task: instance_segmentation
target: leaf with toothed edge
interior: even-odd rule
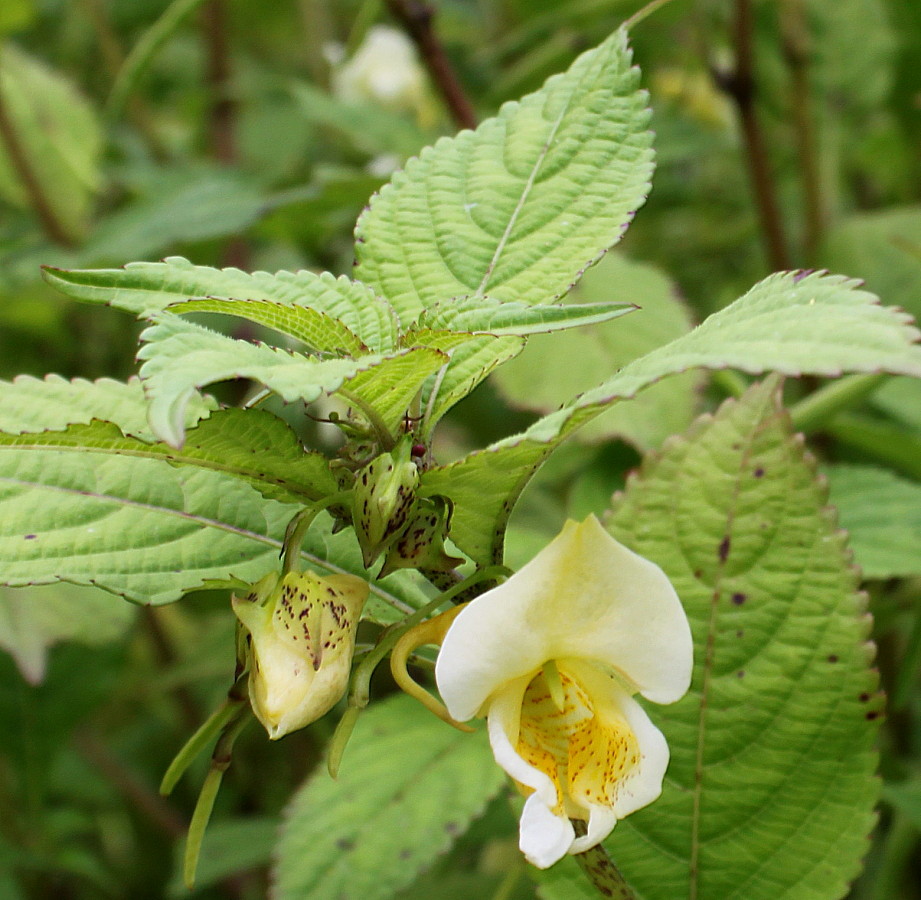
[[[646,94],[638,89],[639,73],[632,65],[625,30],[619,30],[601,45],[580,55],[567,72],[550,78],[541,90],[504,106],[475,130],[440,140],[411,161],[373,199],[356,226],[357,276],[390,300],[405,326],[444,297],[467,295],[488,296],[498,300],[537,304],[564,295],[584,270],[618,241],[633,215],[645,200],[653,167]]]
[[[0,433],[0,454],[9,449],[40,452],[65,450],[77,454],[107,454],[146,459],[164,459],[174,465],[197,467],[232,475],[249,483],[265,497],[291,503],[308,503],[336,493],[338,486],[329,469],[328,460],[319,453],[306,451],[292,430],[283,420],[264,410],[243,410],[231,408],[217,411],[186,433],[186,439],[181,450],[164,443],[152,443],[127,435],[114,423],[101,420],[68,426],[65,430],[18,434]]]
[[[473,334],[483,332],[496,336],[507,335],[527,336],[603,323],[636,310],[636,304],[617,302],[578,304],[531,305],[512,301],[500,301],[490,297],[473,296],[453,299],[435,305],[421,313],[417,321],[402,339],[403,343],[412,345],[418,332],[429,330],[461,331]]]
[[[340,897],[387,900],[409,884],[459,837],[505,784],[505,774],[495,765],[484,729],[469,735],[447,727],[414,700],[399,693],[376,702],[358,719],[337,780],[332,780],[325,771],[316,772],[295,795],[285,814],[273,874],[273,896],[278,900]]]
[[[181,446],[185,434],[184,422],[186,406],[200,387],[229,379],[250,378],[264,385],[288,402],[300,401],[311,402],[324,393],[331,393],[359,371],[382,361],[380,356],[368,356],[358,360],[342,359],[319,360],[281,349],[231,338],[169,314],[158,314],[152,325],[143,331],[140,337],[142,346],[136,357],[141,361],[140,375],[149,404],[150,427],[159,438],[176,447]]]
[[[139,437],[153,439],[147,418],[147,406],[140,380],[134,377],[125,382],[106,379],[91,382],[83,379],[68,380],[56,375],[48,375],[41,379],[23,375],[10,382],[0,380],[0,430],[12,433],[60,430],[77,423],[87,424],[94,419],[108,419],[115,423],[126,433]],[[187,408],[186,426],[190,427],[211,413],[218,406],[212,397],[193,398]]]
[[[780,403],[778,379],[772,378],[694,424],[687,434],[669,441],[660,455],[652,455],[615,500],[606,526],[617,539],[663,568],[683,602],[695,640],[694,670],[690,693],[673,705],[648,709],[669,742],[671,760],[661,798],[621,822],[604,843],[642,900],[693,900],[719,896],[728,900],[838,900],[858,871],[879,790],[874,747],[882,704],[877,675],[871,668],[870,621],[845,542],[827,502],[827,491]]]
[[[190,300],[171,305],[165,310],[177,316],[194,313],[212,313],[238,317],[273,329],[306,345],[313,351],[331,353],[339,355],[360,355],[368,352],[368,348],[341,321],[315,309],[303,306],[294,306],[266,300],[226,300],[214,298],[200,300]]]
[[[455,543],[481,566],[501,561],[504,531],[514,502],[545,459],[571,432],[617,402],[628,398],[664,377],[694,368],[734,368],[752,374],[775,370],[789,375],[810,374],[833,377],[846,372],[883,372],[921,376],[921,349],[915,343],[920,335],[908,316],[896,308],[880,306],[877,298],[843,276],[820,273],[777,273],[758,283],[747,294],[687,334],[626,365],[610,379],[559,410],[538,420],[526,432],[502,440],[453,463],[424,472],[421,490],[449,497],[456,503],[451,535]]]
[[[15,587],[63,581],[95,585],[139,603],[160,604],[171,602],[209,582],[212,587],[236,579],[251,583],[279,567],[279,555],[287,523],[304,505],[269,500],[239,477],[202,467],[173,465],[164,459],[132,458],[109,453],[8,448],[0,448],[0,583]],[[325,519],[310,528],[301,557],[303,565],[321,574],[347,572],[367,578],[353,534],[347,530],[331,536]],[[416,578],[397,573],[388,578],[385,585],[373,583],[366,617],[386,624],[427,602]]]
[[[234,268],[220,269],[194,265],[182,257],[169,257],[160,263],[136,262],[119,269],[69,270],[44,267],[44,279],[66,295],[81,301],[105,304],[142,316],[161,311],[174,303],[207,298],[269,301],[287,306],[310,308],[340,322],[373,352],[392,350],[397,342],[397,323],[393,309],[366,285],[325,272],[318,275],[309,271],[267,273],[263,272],[247,273]]]

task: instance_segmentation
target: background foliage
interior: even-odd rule
[[[631,0],[445,0],[435,5],[434,27],[469,104],[447,101],[428,77],[396,104],[348,90],[329,46],[355,52],[373,24],[400,26],[401,3],[227,0],[6,0],[0,11],[0,376],[128,377],[138,328],[130,315],[69,302],[40,279],[38,265],[85,268],[180,254],[203,266],[352,271],[352,229],[371,192],[421,147],[495,112],[601,41],[639,6]],[[531,342],[525,351],[453,412],[440,432],[435,454],[445,462],[518,430],[641,354],[678,338],[777,268],[825,268],[863,279],[884,301],[921,315],[921,69],[921,10],[900,0],[676,0],[634,29],[631,40],[649,90],[658,165],[650,198],[617,251],[586,276],[571,302],[639,301],[649,314]],[[0,592],[0,732],[0,898],[183,896],[174,861],[195,799],[195,776],[164,802],[155,788],[172,754],[221,697],[233,666],[233,625],[221,592],[200,592],[181,605],[136,609],[103,592],[58,585]],[[798,403],[817,383],[786,384],[795,426],[806,430],[810,456],[797,451],[787,424],[758,390],[663,449],[664,440],[748,385],[741,375],[674,377],[597,419],[552,457],[523,498],[509,534],[511,563],[521,563],[554,533],[565,515],[603,514],[644,451],[661,451],[613,507],[612,529],[640,549],[662,536],[630,534],[631,504],[654,503],[663,473],[699,455],[726,453],[718,433],[746,415],[765,417],[759,450],[812,505],[825,501],[812,476],[814,456],[862,572],[889,712],[882,729],[882,806],[855,900],[918,900],[921,799],[921,606],[921,381],[868,376],[821,409]],[[383,773],[373,789],[343,781],[362,797],[383,835],[366,860],[345,844],[337,846],[358,872],[395,856],[401,865],[376,882],[379,897],[580,897],[562,866],[535,882],[516,851],[514,799],[487,765],[485,748],[420,717],[381,678],[374,689],[381,702],[362,722],[382,748],[405,732],[414,740],[377,759]],[[299,842],[311,842],[310,813],[334,802],[321,762],[333,722],[329,718],[275,746],[252,729],[242,737],[203,854],[196,893],[203,897],[264,897],[282,814],[289,820],[274,876],[280,897],[303,896],[313,882],[291,862]],[[29,381],[3,396],[0,416],[50,429],[75,396],[99,396],[100,412],[132,429],[131,387],[58,380],[49,408],[27,403]],[[430,808],[419,811],[433,830],[403,858],[386,823],[406,820],[392,775],[409,749],[434,783]],[[831,516],[803,521],[791,504],[788,528],[828,534],[826,553],[843,553]],[[870,682],[838,687],[861,713],[880,708]],[[324,446],[322,425],[303,425],[302,404],[276,407],[314,445]],[[644,830],[639,816],[613,847],[626,864]],[[358,739],[344,761],[343,780],[366,774]],[[548,379],[547,349],[581,362]],[[821,689],[828,658],[846,652],[832,645],[807,673]],[[864,636],[853,631],[823,636],[853,652]],[[736,872],[701,897],[734,896]],[[151,571],[132,589],[157,598],[157,572]],[[265,441],[283,463],[292,451],[267,431]],[[744,662],[718,687],[728,704]],[[205,472],[209,489],[226,498],[227,481]],[[835,697],[816,688],[802,702],[834,704]],[[848,584],[841,597],[853,613],[863,602]],[[793,804],[816,807],[807,782]],[[223,401],[239,400],[234,384],[217,390]],[[36,501],[34,522],[56,514]],[[99,478],[120,479],[118,458]],[[697,584],[683,588],[693,615]],[[641,853],[632,868],[645,890]],[[231,453],[205,444],[188,453]],[[761,851],[755,834],[740,855]],[[236,552],[231,534],[215,552]],[[69,610],[92,611],[92,627]],[[816,742],[847,742],[849,731]],[[730,452],[720,464],[742,471]],[[874,789],[862,776],[850,789]]]

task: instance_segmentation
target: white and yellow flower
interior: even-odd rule
[[[319,576],[307,571],[289,573],[281,578],[273,572],[258,582],[246,597],[232,597],[233,610],[244,629],[244,656],[250,667],[248,687],[252,709],[273,740],[309,724],[328,712],[343,695],[348,685],[359,617],[370,591],[366,580],[350,575]]]
[[[471,601],[450,623],[436,662],[436,682],[450,715],[459,722],[485,715],[494,757],[527,796],[520,824],[520,846],[530,863],[545,869],[568,853],[579,853],[601,842],[620,819],[658,798],[670,754],[664,738],[632,695],[636,693],[655,703],[671,703],[683,696],[689,687],[692,663],[692,638],[683,608],[667,577],[659,567],[616,542],[592,515],[582,523],[568,522],[559,536],[508,581]],[[587,820],[587,833],[577,837],[571,819]]]

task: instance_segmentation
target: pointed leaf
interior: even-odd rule
[[[249,274],[237,269],[217,269],[194,265],[180,257],[171,257],[160,263],[133,262],[120,269],[66,270],[47,267],[43,270],[46,280],[68,296],[84,301],[108,304],[140,316],[164,309],[171,304],[195,298],[220,298],[265,300],[293,306],[305,306],[339,320],[369,348],[375,351],[391,350],[396,344],[397,332],[393,309],[367,286],[343,277],[337,278],[329,273],[316,274],[308,271]]]
[[[459,298],[436,304],[422,313],[414,326],[402,340],[411,345],[415,334],[426,329],[524,336],[602,323],[636,310],[635,304],[616,302],[581,304],[532,305],[511,301],[504,302],[488,297],[475,296]]]
[[[149,414],[151,426],[158,437],[177,447],[183,443],[185,410],[198,388],[227,379],[249,378],[259,382],[289,402],[301,400],[311,402],[322,394],[334,391],[360,370],[381,361],[380,357],[366,356],[360,361],[345,359],[317,360],[296,353],[231,338],[171,315],[162,314],[141,335],[142,346],[137,358],[144,361],[139,372],[150,404]]]
[[[423,473],[423,489],[453,498],[455,505],[451,536],[460,548],[480,564],[501,560],[503,535],[507,519],[521,491],[549,454],[568,434],[621,399],[627,399],[663,377],[698,366],[712,368],[733,367],[752,374],[773,370],[789,374],[837,375],[849,371],[921,375],[921,349],[914,343],[920,335],[900,309],[878,306],[878,299],[842,276],[824,274],[778,273],[759,283],[735,303],[713,315],[693,331],[632,362],[601,385],[538,421],[522,434],[507,438],[452,464]]]
[[[247,481],[265,497],[293,503],[309,503],[336,492],[338,487],[329,470],[327,459],[318,453],[306,451],[285,421],[263,410],[223,409],[187,432],[181,451],[165,443],[151,443],[125,434],[114,423],[96,420],[88,424],[71,425],[65,430],[18,434],[0,433],[0,454],[7,448],[38,451],[53,449],[78,453],[104,453],[144,459],[164,459],[176,465],[191,466],[229,474]]]
[[[365,900],[386,900],[408,884],[461,834],[505,783],[504,774],[494,763],[484,730],[471,736],[447,727],[413,700],[400,693],[374,705],[359,717],[337,781],[331,780],[324,769],[311,776],[289,806],[277,852],[274,895],[279,900],[312,897],[347,897]]]
[[[7,448],[0,451],[0,583],[15,587],[61,581],[95,585],[140,603],[165,604],[208,581],[225,582],[236,578],[249,583],[278,568],[285,527],[302,505],[267,500],[241,479],[208,469],[171,465],[167,460],[130,458],[110,454]],[[302,556],[303,564],[321,573],[349,572],[367,578],[353,533],[346,531],[332,537],[316,522],[308,533]],[[372,597],[364,616],[383,622],[394,621],[395,610],[410,611],[427,601],[414,579],[399,573],[388,578],[386,588],[372,583]]]
[[[631,67],[625,32],[621,29],[600,46],[581,55],[567,73],[552,77],[540,91],[502,107],[497,117],[423,151],[375,197],[356,225],[358,276],[389,299],[406,325],[422,311],[447,297],[471,294],[538,304],[565,294],[580,273],[617,241],[647,193],[652,164],[645,94],[637,89],[638,71]]]
[[[310,307],[286,305],[269,300],[224,300],[215,297],[199,300],[192,300],[170,305],[166,310],[176,315],[205,312],[234,316],[271,328],[305,344],[314,351],[332,353],[345,356],[366,353],[368,348],[341,321]]]
[[[0,381],[0,430],[11,433],[59,430],[73,423],[88,423],[94,419],[109,419],[125,432],[142,438],[153,438],[147,419],[147,406],[140,380],[133,378],[126,383],[105,379],[92,382],[81,379],[70,381],[56,375],[47,375],[43,380],[27,376],[19,376],[11,382]],[[191,399],[187,409],[186,427],[190,427],[214,410],[217,404],[211,397]]]
[[[843,897],[866,849],[879,783],[873,776],[878,755],[874,748],[882,703],[868,639],[870,623],[844,543],[814,470],[779,403],[776,381],[770,380],[696,425],[686,437],[669,445],[660,458],[649,460],[616,502],[608,526],[614,536],[662,567],[675,586],[689,616],[696,648],[691,692],[676,704],[649,710],[670,744],[671,762],[662,798],[619,824],[606,843],[622,871],[643,900],[743,897],[747,900],[833,900]]]
[[[632,262],[613,252],[587,273],[571,294],[569,299],[608,296],[616,283],[618,295],[634,300],[642,308],[624,320],[551,337],[534,337],[520,356],[496,374],[496,386],[515,406],[545,414],[557,409],[566,401],[590,388],[630,362],[690,331],[693,324],[673,282],[655,267]],[[702,379],[701,373],[688,373],[649,387],[629,405],[616,405],[577,431],[575,439],[583,443],[618,437],[643,450],[658,447],[670,435],[687,428],[694,416]]]

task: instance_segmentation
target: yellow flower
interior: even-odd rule
[[[436,664],[436,680],[450,716],[459,721],[485,715],[494,757],[527,796],[520,824],[520,846],[530,863],[545,869],[567,853],[579,853],[604,840],[619,819],[657,799],[670,755],[664,738],[632,695],[638,693],[655,703],[671,703],[683,696],[689,687],[692,663],[692,640],[685,613],[668,579],[657,566],[617,543],[593,516],[580,523],[568,521],[560,535],[504,584],[478,597],[461,610],[448,628]],[[571,819],[586,820],[588,833],[577,837]]]
[[[245,598],[232,597],[233,610],[245,629],[250,672],[248,683],[252,710],[274,740],[309,724],[328,712],[345,692],[349,678],[359,617],[369,592],[367,581],[352,575],[319,576],[311,572],[291,572],[280,579],[273,573],[262,579]]]

